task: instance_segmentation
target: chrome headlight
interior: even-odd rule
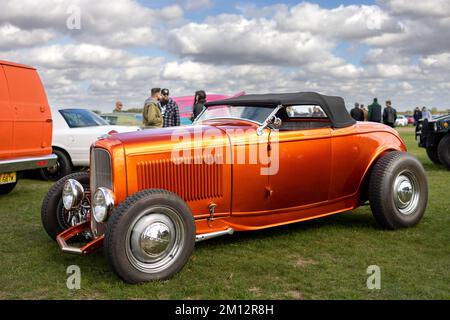
[[[77,181],[73,179],[68,179],[65,183],[63,187],[62,196],[63,204],[65,209],[68,210],[78,207],[83,199],[84,195],[84,189],[82,185]]]
[[[100,223],[105,221],[108,215],[112,210],[114,206],[114,195],[112,191],[106,188],[100,187],[95,193],[92,200],[92,207],[93,215],[96,221]]]

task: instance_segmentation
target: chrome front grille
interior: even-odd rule
[[[111,158],[109,152],[104,149],[98,148],[92,148],[91,159],[91,175],[91,189],[93,194],[98,187],[104,187],[113,190],[112,175],[112,171]]]
[[[111,158],[109,152],[104,149],[98,148],[92,148],[91,151],[90,173],[91,191],[93,196],[98,187],[104,187],[113,190],[112,175],[112,169]],[[103,235],[105,231],[105,223],[97,223],[93,217],[91,220],[91,229],[93,233],[94,238],[97,238]]]

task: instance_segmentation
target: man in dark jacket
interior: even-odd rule
[[[201,112],[203,109],[206,102],[206,94],[204,90],[198,90],[200,91],[196,91],[194,100],[193,111],[191,118],[191,121],[194,121]]]
[[[378,104],[378,99],[376,98],[375,97],[372,104],[368,106],[368,121],[377,122],[381,123],[381,112],[382,108],[381,105]]]
[[[416,107],[416,110],[415,108],[413,116],[414,120],[414,125],[417,126],[418,124],[420,119],[422,119],[422,113],[419,107]]]
[[[180,126],[180,119],[179,108],[176,102],[171,98],[169,98],[169,89],[161,89],[161,98],[159,102],[159,105],[163,119],[163,127],[167,127]]]
[[[397,118],[397,113],[395,109],[391,106],[391,101],[386,101],[386,106],[383,112],[383,123],[393,128],[394,126],[395,128],[395,122]]]
[[[353,119],[357,121],[364,121],[364,112],[359,107],[359,103],[355,103],[355,107],[350,111],[350,114]]]

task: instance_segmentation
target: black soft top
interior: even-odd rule
[[[351,126],[357,122],[348,114],[343,98],[335,96],[327,96],[314,92],[299,92],[297,93],[271,94],[254,94],[244,95],[237,97],[205,103],[205,107],[222,105],[239,106],[255,106],[271,108],[275,108],[279,105],[287,106],[298,105],[317,105],[321,107],[327,115],[332,123],[333,127],[340,128]]]

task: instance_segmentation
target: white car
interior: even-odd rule
[[[110,134],[141,130],[138,126],[124,126],[110,125],[102,118],[90,110],[73,108],[71,109],[52,109],[53,129],[52,141],[53,151],[58,157],[56,166],[39,170],[43,179],[50,180],[57,180],[71,173],[74,167],[88,167],[90,158],[89,152],[91,144],[96,141],[99,137]]]
[[[406,116],[402,115],[398,115],[396,120],[395,123],[396,126],[407,126],[408,124],[408,120]]]

